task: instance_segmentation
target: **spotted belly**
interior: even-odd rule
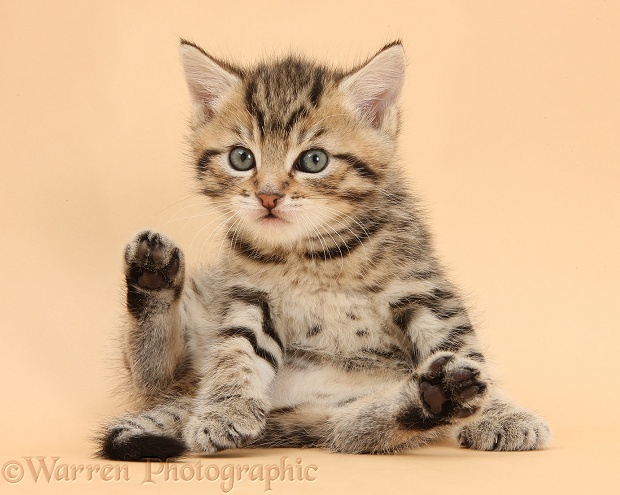
[[[366,372],[370,370],[392,370],[406,373],[412,371],[414,367],[411,342],[392,321],[388,305],[364,295],[347,293],[332,293],[318,291],[304,296],[283,298],[276,308],[274,322],[278,331],[285,336],[287,366],[302,369],[307,369],[325,366],[347,372]]]

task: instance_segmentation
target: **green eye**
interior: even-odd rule
[[[250,170],[255,167],[255,160],[253,155],[251,151],[246,148],[242,147],[236,147],[232,149],[229,155],[229,162],[232,168],[239,171],[246,171]]]
[[[328,163],[328,155],[322,150],[315,149],[303,152],[299,157],[296,164],[296,169],[306,173],[318,173],[325,169]]]

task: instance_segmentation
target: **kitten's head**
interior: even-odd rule
[[[397,102],[402,87],[405,63],[402,46],[397,42],[386,46],[367,62],[351,71],[339,71],[298,58],[291,57],[243,69],[215,59],[190,42],[181,41],[181,54],[193,104],[190,140],[201,191],[225,214],[229,215],[230,232],[257,247],[288,249],[305,245],[308,240],[337,235],[340,230],[371,215],[382,215],[390,189],[399,176],[393,165],[399,122]]]

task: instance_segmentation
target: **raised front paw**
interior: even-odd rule
[[[178,287],[182,284],[184,272],[183,259],[182,253],[171,241],[161,234],[153,232],[147,230],[139,233],[125,248],[126,274],[128,284],[137,286],[145,290],[159,290]]]
[[[550,437],[550,431],[543,419],[529,411],[513,404],[495,398],[476,421],[463,427],[457,436],[461,446],[479,450],[514,451],[535,450],[543,448],[548,444]]]
[[[214,404],[206,410],[193,415],[186,426],[183,435],[186,442],[193,451],[212,453],[222,450],[242,447],[252,440],[258,437],[264,429],[266,420],[266,409],[263,404],[254,399],[245,399],[238,398]]]
[[[426,413],[435,419],[445,418],[446,420],[469,417],[478,412],[484,403],[488,394],[488,382],[479,364],[451,353],[441,353],[430,358],[419,378],[419,391],[421,400]]]

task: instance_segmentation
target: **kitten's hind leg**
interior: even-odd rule
[[[478,450],[515,451],[536,450],[546,447],[550,439],[550,430],[544,420],[535,414],[496,395],[483,410],[481,415],[473,422],[461,428],[458,434],[458,439],[461,446]]]
[[[392,453],[417,447],[450,433],[454,426],[465,424],[477,416],[485,405],[489,394],[490,383],[485,371],[480,363],[449,352],[442,352],[433,355],[422,364],[419,372],[413,373],[405,380],[382,383],[371,388],[353,389],[348,386],[336,396],[316,402],[307,402],[294,406],[278,408],[270,412],[265,432],[251,444],[255,447],[325,447],[337,452],[358,453]]]
[[[106,426],[100,434],[97,440],[99,447],[97,454],[100,457],[113,460],[136,461],[152,459],[165,460],[182,456],[188,450],[181,437],[181,431],[189,416],[190,398],[178,398],[174,400],[135,414],[127,414],[118,418]]]
[[[150,398],[161,397],[169,392],[187,359],[179,306],[183,290],[185,272],[182,251],[162,234],[145,231],[135,236],[125,249],[125,273],[126,277],[128,324],[125,337],[124,356],[134,390],[148,403]]]
[[[330,420],[331,427],[329,446],[338,451],[387,453],[416,447],[446,434],[456,425],[469,421],[479,413],[488,399],[490,383],[484,369],[479,363],[449,352],[444,352],[431,355],[412,378],[386,396],[364,398],[344,408]]]

